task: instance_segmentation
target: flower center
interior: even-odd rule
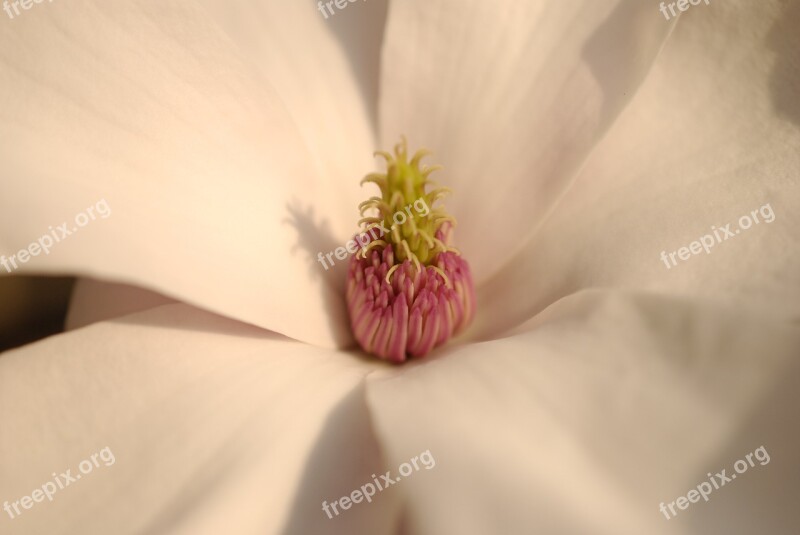
[[[380,196],[372,197],[358,206],[362,215],[373,209],[374,215],[361,218],[362,233],[357,238],[360,248],[350,261],[346,293],[346,299],[353,333],[360,346],[367,352],[393,362],[403,362],[410,357],[422,357],[468,325],[475,313],[475,294],[469,266],[457,250],[449,246],[455,221],[442,207],[434,208],[434,204],[450,190],[438,186],[427,177],[440,166],[420,166],[420,161],[429,151],[419,149],[409,161],[405,139],[394,148],[394,154],[377,151],[387,162],[386,174],[375,173],[367,175],[361,183],[372,182],[380,188]]]

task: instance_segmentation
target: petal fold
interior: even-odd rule
[[[199,5],[170,0],[149,7],[120,1],[98,2],[78,0],[69,4],[45,3],[4,24],[0,37],[0,156],[4,163],[3,191],[0,197],[0,252],[10,257],[49,235],[54,245],[44,254],[18,261],[19,272],[79,274],[139,286],[302,340],[326,346],[350,343],[339,288],[316,263],[317,253],[332,250],[355,229],[356,214],[343,215],[358,196],[357,179],[369,165],[374,136],[366,107],[342,48],[312,4],[286,6],[280,2],[235,2],[223,13]],[[90,209],[95,211],[89,224],[80,226]],[[313,82],[322,72],[325,88]],[[102,202],[110,212],[97,215]],[[346,136],[339,127],[348,124]]]
[[[371,503],[352,508],[331,521],[321,507],[359,488],[384,466],[365,407],[363,379],[373,366],[348,355],[310,346],[179,304],[96,324],[0,355],[0,474],[0,498],[15,501],[70,468],[75,476],[80,462],[108,446],[115,462],[101,464],[89,474],[13,519],[2,518],[3,534],[39,533],[70,534],[79,533],[263,534],[268,533],[394,533],[398,504],[393,493],[381,493]]]
[[[644,294],[592,291],[566,297],[538,315],[530,329],[512,337],[450,349],[429,360],[372,374],[367,379],[367,399],[390,466],[429,449],[437,465],[398,485],[407,504],[405,522],[408,534],[647,533],[786,532],[785,526],[799,525],[800,513],[793,505],[800,497],[795,475],[800,448],[795,409],[800,401],[800,326],[714,305]],[[772,461],[752,467],[738,479],[668,521],[659,510],[659,503],[669,503],[708,479],[706,474],[727,468],[729,475],[735,462],[764,445]]]
[[[800,101],[787,96],[800,94],[800,66],[797,61],[800,12],[796,4],[774,1],[759,2],[735,1],[693,7],[684,15],[637,96],[593,153],[574,184],[543,225],[497,275],[478,288],[478,303],[482,313],[476,320],[474,336],[487,339],[530,318],[561,297],[586,288],[630,288],[673,295],[694,296],[800,319],[800,134]]]
[[[415,143],[432,149],[446,170],[433,176],[439,182],[458,190],[448,208],[459,221],[458,247],[472,260],[478,284],[505,264],[519,248],[527,235],[542,222],[594,147],[637,90],[674,24],[661,18],[654,4],[633,0],[598,2],[593,0],[464,2],[453,0],[414,0],[391,3],[383,54],[380,103],[382,144],[386,145],[404,133]]]

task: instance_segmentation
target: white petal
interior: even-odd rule
[[[407,134],[412,147],[423,145],[435,151],[434,159],[446,167],[437,180],[457,188],[447,205],[459,220],[458,244],[471,263],[479,281],[507,262],[531,229],[539,224],[573,177],[591,149],[635,92],[671,28],[651,5],[637,1],[598,2],[594,0],[566,0],[555,2],[522,2],[511,0],[466,3],[447,0],[418,0],[391,3],[382,65],[381,130],[383,145],[394,143],[400,134]]]
[[[729,2],[691,7],[679,24],[639,94],[589,160],[577,181],[535,237],[509,265],[478,291],[479,314],[475,334],[489,337],[530,317],[564,295],[589,287],[621,287],[713,298],[739,306],[753,306],[800,318],[800,129],[800,101],[791,96],[800,92],[800,70],[795,59],[800,42],[797,7],[779,2]],[[707,235],[710,248],[681,262],[676,252]],[[763,209],[759,223],[736,234],[740,219]],[[660,259],[661,251],[674,254],[675,262]],[[729,223],[733,238],[718,230]]]
[[[800,437],[795,423],[800,394],[800,326],[770,322],[757,316],[645,295],[586,292],[563,299],[539,315],[534,329],[515,337],[462,347],[412,369],[371,375],[367,380],[367,397],[379,438],[385,443],[388,462],[396,466],[428,448],[437,462],[434,468],[417,472],[399,485],[408,503],[408,533],[509,533],[777,533],[800,522],[798,508],[785,506],[800,499],[796,478]],[[736,480],[668,521],[658,509],[707,480],[707,472],[732,471],[734,463],[763,444],[772,461],[754,466]]]
[[[370,504],[358,504],[331,521],[322,510],[322,500],[333,501],[364,485],[383,465],[365,408],[363,378],[374,366],[349,355],[316,348],[181,305],[170,305],[148,312],[95,325],[3,354],[0,358],[0,474],[0,499],[14,502],[70,469],[77,476],[82,461],[107,447],[115,459],[108,467],[102,460],[89,474],[13,519],[2,510],[2,533],[105,533],[236,534],[293,533],[393,533],[398,502],[392,493],[382,493]]]
[[[5,24],[0,37],[0,156],[4,163],[4,189],[0,199],[0,252],[10,256],[53,231],[64,222],[78,230],[46,254],[18,262],[22,272],[79,273],[145,287],[300,339],[328,345],[349,340],[336,281],[316,262],[316,254],[344,244],[357,217],[353,201],[359,175],[371,164],[372,135],[361,95],[336,38],[325,29],[311,2],[303,9],[276,2],[252,14],[254,22],[268,18],[263,27],[283,29],[260,37],[258,51],[271,50],[262,67],[228,37],[235,25],[218,23],[206,9],[169,1],[147,8],[123,2],[84,2],[40,4]],[[314,50],[296,71],[275,52],[293,47]],[[97,219],[79,229],[76,220],[91,206]],[[105,199],[113,214],[107,219],[98,217],[95,203]],[[323,144],[311,131],[327,135],[337,132],[323,155]],[[315,64],[325,78],[324,84],[307,77]],[[352,212],[349,222],[340,217],[346,203]],[[244,7],[237,3],[236,15],[245,20]]]
[[[234,0],[223,3],[213,0],[203,0],[204,4],[229,37],[236,43],[242,56],[251,60],[253,66],[261,71],[284,103],[310,151],[321,166],[321,187],[326,192],[324,211],[334,215],[337,230],[347,239],[355,232],[358,217],[357,204],[367,197],[359,185],[360,179],[374,168],[372,153],[376,146],[375,132],[379,70],[379,58],[386,16],[386,0],[372,0],[368,3],[346,4],[346,9],[335,9],[332,16],[327,9],[321,11],[315,2],[286,2],[279,0]]]

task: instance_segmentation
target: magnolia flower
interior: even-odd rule
[[[0,252],[9,256],[103,198],[113,212],[21,265],[18,272],[87,276],[74,297],[67,333],[0,355],[0,496],[2,533],[358,533],[387,534],[788,532],[798,524],[796,471],[800,442],[794,417],[800,376],[798,189],[800,134],[797,5],[777,0],[712,2],[665,21],[656,2],[580,0],[470,3],[435,0],[354,3],[323,18],[314,2],[161,2],[147,6],[115,1],[45,2],[3,23],[0,33],[0,131],[3,178],[0,200]],[[441,182],[455,190],[447,208],[459,221],[458,246],[474,277],[477,313],[471,327],[423,359],[398,367],[364,356],[349,333],[344,263],[323,270],[315,256],[346,243],[357,229],[358,179],[375,166],[370,153],[405,136],[416,147],[429,147],[444,166]],[[682,246],[769,203],[776,217],[685,261]],[[698,501],[688,492],[754,452],[770,456]],[[366,502],[353,492],[382,481],[386,485]],[[70,483],[47,497],[33,491],[55,481]],[[660,252],[676,252],[679,264],[665,267]]]

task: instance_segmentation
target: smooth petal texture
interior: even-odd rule
[[[800,318],[800,112],[800,65],[797,54],[800,44],[797,25],[800,9],[796,4],[773,1],[755,3],[742,1],[703,6],[685,13],[637,97],[590,158],[581,175],[549,219],[525,247],[498,275],[479,288],[475,336],[489,338],[527,319],[561,297],[584,288],[601,287],[639,288],[670,294],[699,295],[725,301],[736,307],[751,306]],[[709,238],[716,245],[682,262],[675,253],[706,235],[714,235],[714,226],[724,242]],[[750,216],[769,203],[775,219],[769,224],[769,208],[749,230],[738,229],[741,216]],[[677,265],[659,257],[673,252]],[[733,238],[719,230],[729,223]]]
[[[657,8],[639,0],[600,2],[594,0],[466,2],[455,0],[416,0],[391,3],[383,55],[380,108],[382,145],[387,146],[406,133],[413,150],[422,145],[435,151],[435,160],[446,168],[431,177],[456,190],[447,207],[459,221],[455,242],[473,266],[478,284],[508,261],[533,229],[538,226],[575,175],[585,158],[637,89],[673,25],[658,16]]]
[[[74,217],[104,198],[113,213],[108,219],[97,219],[59,243],[47,256],[40,255],[21,266],[20,272],[77,273],[138,285],[306,341],[324,345],[350,342],[340,290],[316,262],[316,252],[329,250],[348,238],[358,215],[352,206],[352,224],[342,220],[331,177],[356,181],[369,163],[372,136],[363,103],[335,38],[321,24],[314,6],[280,9],[280,21],[272,8],[253,12],[254,18],[293,29],[292,36],[283,31],[260,37],[257,50],[283,49],[293,44],[314,47],[297,73],[288,65],[278,65],[274,50],[261,70],[229,37],[234,27],[217,22],[204,8],[173,1],[151,5],[80,1],[40,5],[15,20],[5,21],[0,38],[0,136],[4,175],[0,206],[0,252],[10,256],[67,221],[66,231],[76,228]],[[313,117],[326,125],[348,118],[347,151],[339,137],[323,155],[321,138],[311,136]],[[296,94],[316,64],[333,92],[326,108],[321,96],[308,103]],[[241,3],[230,9],[241,19],[246,15]],[[325,137],[335,126],[313,131]]]
[[[372,153],[377,147],[374,116],[376,112],[379,71],[379,58],[386,12],[386,0],[374,0],[367,3],[359,3],[325,18],[314,2],[306,1],[288,3],[280,0],[234,0],[223,3],[213,0],[203,0],[203,4],[229,37],[238,45],[240,54],[263,73],[286,107],[319,169],[319,185],[324,203],[319,207],[323,213],[332,215],[332,230],[338,233],[337,246],[349,239],[358,221],[357,204],[365,197],[358,181],[374,167]]]
[[[437,466],[400,484],[406,504],[408,534],[565,533],[575,534],[694,533],[789,533],[800,521],[796,504],[800,496],[796,475],[800,437],[796,424],[796,408],[800,400],[800,327],[720,307],[649,295],[606,292],[583,292],[560,301],[539,315],[531,331],[514,337],[458,348],[425,363],[368,376],[367,399],[390,466],[430,448]],[[735,462],[763,445],[771,457],[770,463],[756,466],[669,521],[659,512],[659,503],[673,501],[724,468],[731,474]]]
[[[4,511],[0,523],[3,534],[44,533],[62,534],[89,533],[251,534],[280,533],[392,533],[397,516],[396,495],[387,490],[366,507],[355,507],[330,521],[320,506],[356,489],[384,467],[365,410],[363,378],[375,366],[347,355],[302,344],[182,305],[172,305],[82,329],[0,355],[0,475],[0,500],[17,500],[70,468],[76,476],[80,461],[108,446],[116,459],[110,467],[102,463],[90,473],[12,520]]]

